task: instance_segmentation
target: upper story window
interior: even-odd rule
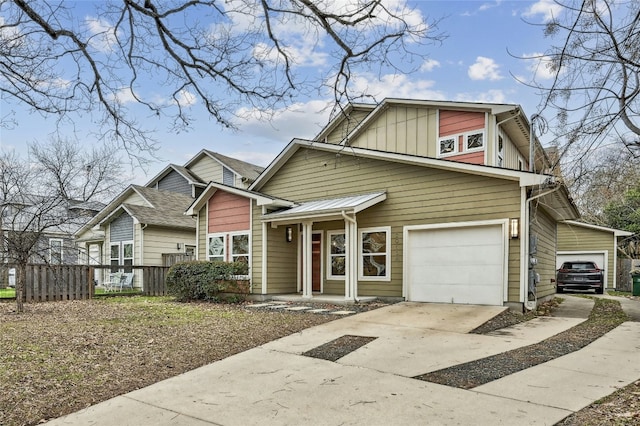
[[[485,135],[484,130],[476,130],[474,131],[441,137],[438,141],[438,157],[444,157],[454,155],[463,154],[467,152],[476,152],[481,151],[485,148],[484,143]]]
[[[234,172],[229,169],[225,167],[223,167],[223,184],[231,186],[235,186],[235,181],[234,176],[235,178]]]
[[[62,264],[63,258],[63,239],[53,239],[53,238],[49,240],[49,260],[51,264]]]

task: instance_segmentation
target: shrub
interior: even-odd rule
[[[247,263],[237,262],[232,263],[216,261],[192,261],[175,264],[169,269],[166,280],[168,294],[173,296],[180,301],[207,300],[216,300],[218,293],[225,291],[228,289],[233,290],[243,287],[238,285],[244,278],[238,277],[248,273]]]

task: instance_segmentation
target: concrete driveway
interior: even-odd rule
[[[640,323],[627,322],[582,350],[470,390],[464,390],[412,379],[417,375],[535,343],[570,328],[586,318],[593,302],[568,296],[565,307],[568,317],[539,318],[492,335],[476,335],[467,333],[504,309],[498,307],[402,303],[336,320],[272,342],[176,377],[113,399],[48,423],[52,425],[413,425],[496,425],[551,425],[592,402],[639,378]],[[306,357],[301,353],[345,335],[376,337],[373,341],[335,362]],[[626,365],[621,374],[619,365]]]

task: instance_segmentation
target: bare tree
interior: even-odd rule
[[[554,126],[556,139],[564,152],[573,144],[579,145],[583,151],[593,148],[612,137],[623,141],[637,157],[640,152],[640,22],[640,2],[633,0],[626,1],[608,0],[555,0],[564,10],[545,25],[545,35],[560,41],[538,58],[554,77],[551,84],[532,83],[539,89],[543,100],[539,111],[548,117],[555,116],[558,120]]]
[[[1,241],[0,248],[5,262],[16,265],[16,291],[17,311],[22,312],[27,267],[29,263],[58,263],[62,261],[62,252],[54,252],[49,244],[49,237],[68,238],[92,217],[87,212],[99,210],[99,206],[91,207],[90,202],[105,201],[123,188],[119,174],[122,168],[117,151],[102,149],[83,152],[78,145],[67,141],[54,141],[47,145],[39,144],[31,146],[32,160],[24,160],[12,152],[0,153],[0,192]]]
[[[142,110],[178,131],[188,127],[192,120],[189,107],[198,101],[220,125],[233,128],[237,110],[241,106],[263,111],[288,105],[299,94],[307,95],[323,87],[331,88],[337,105],[357,98],[359,94],[350,92],[350,78],[359,71],[389,67],[401,73],[418,69],[425,55],[424,43],[442,41],[435,22],[428,23],[418,10],[410,8],[402,1],[372,0],[331,1],[293,0],[126,0],[82,3],[84,8],[95,8],[89,11],[60,0],[0,0],[0,90],[3,96],[62,122],[72,119],[75,114],[89,114],[98,125],[98,135],[118,144],[130,152],[150,151],[154,142],[149,136],[150,128],[142,126],[136,119]],[[327,61],[332,65],[324,69],[303,58]],[[305,67],[315,70],[317,78],[311,78],[298,71]],[[142,82],[155,82],[152,93]]]

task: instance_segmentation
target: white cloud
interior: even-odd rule
[[[456,101],[470,102],[493,103],[507,103],[507,97],[503,90],[490,90],[486,92],[474,93],[460,93],[455,96]]]
[[[427,72],[431,71],[435,68],[441,66],[440,62],[436,60],[432,59],[427,59],[422,65],[420,68],[420,71]]]
[[[122,105],[130,103],[134,103],[138,101],[129,87],[123,87],[109,97],[110,99],[115,101]]]
[[[491,3],[486,3],[482,4],[479,8],[479,11],[484,11],[500,6],[500,5],[502,2],[502,0],[496,0],[495,2]]]
[[[493,59],[481,56],[478,56],[475,63],[469,67],[468,72],[468,76],[473,80],[489,80],[493,81],[502,79],[503,78],[500,74],[499,69],[499,65],[495,63]]]
[[[410,98],[434,100],[442,100],[446,99],[445,93],[434,89],[435,83],[433,80],[411,80],[406,74],[393,74],[385,75],[379,78],[371,74],[361,74],[352,77],[351,85],[352,93],[361,93],[369,95],[380,101],[386,97],[401,98]]]
[[[175,100],[179,106],[183,108],[191,106],[197,103],[197,99],[195,95],[188,91],[183,89],[178,92],[175,98]]]
[[[115,30],[114,26],[103,19],[92,17],[86,17],[85,22],[92,36],[89,42],[92,47],[102,52],[110,52],[117,42]]]
[[[551,64],[551,58],[540,53],[524,54],[523,56],[527,59],[527,67],[532,74],[531,81],[550,80],[554,78],[556,74],[552,69]]]
[[[539,15],[542,15],[544,21],[546,22],[558,17],[563,9],[561,5],[554,0],[540,0],[535,3],[523,13],[523,17],[535,17]]]
[[[242,108],[236,112],[242,120],[239,124],[243,136],[257,137],[261,140],[269,140],[287,143],[294,138],[313,138],[328,121],[330,112],[329,102],[320,100],[296,103],[288,108],[266,112],[262,112],[256,109]]]

